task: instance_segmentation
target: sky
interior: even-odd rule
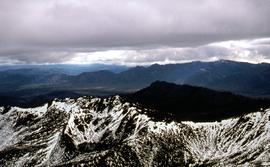
[[[56,63],[79,64],[99,63],[129,65],[140,65],[158,63],[162,64],[187,62],[196,60],[205,61],[212,61],[225,59],[255,63],[270,62],[270,0],[264,0],[174,0],[113,0],[109,1],[104,0],[0,0],[0,64],[45,64]]]

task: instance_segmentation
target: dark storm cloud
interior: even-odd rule
[[[76,55],[76,52],[89,52],[97,50],[120,49],[149,49],[167,47],[194,47],[217,41],[255,38],[266,37],[270,36],[270,1],[266,0],[255,1],[251,0],[203,0],[199,1],[195,0],[138,0],[134,1],[118,0],[105,1],[101,0],[18,0],[0,0],[0,62],[7,60],[15,62],[38,63],[53,63],[64,62]]]

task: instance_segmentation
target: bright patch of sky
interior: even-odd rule
[[[261,63],[263,62],[270,63],[270,38],[261,38],[263,39],[244,40],[232,41],[234,40],[211,43],[197,47],[171,48],[150,49],[140,50],[112,50],[92,52],[87,52],[75,53],[73,57],[69,60],[63,63],[72,64],[83,64],[102,63],[106,64],[133,65],[147,65],[156,63],[160,64],[177,63],[181,63],[193,61],[215,61],[223,59],[231,60],[236,61],[240,61],[254,63]]]

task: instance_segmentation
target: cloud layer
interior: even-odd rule
[[[228,41],[213,43],[196,47],[172,48],[149,49],[141,50],[115,50],[92,52],[88,53],[88,52],[75,53],[72,58],[68,61],[66,63],[76,64],[93,63],[122,64],[120,65],[147,65],[155,63],[163,64],[172,63],[180,63],[194,61],[214,61],[222,59],[247,62],[254,63],[261,63],[263,62],[270,63],[270,38],[262,38],[260,39],[248,40]]]
[[[134,1],[118,0],[107,1],[101,0],[45,0],[0,0],[0,19],[1,23],[0,32],[0,63],[60,63],[74,60],[77,56],[96,51],[119,50],[117,51],[126,50],[133,51],[135,55],[125,59],[130,60],[136,59],[140,62],[168,60],[167,55],[162,58],[151,52],[160,52],[157,54],[170,53],[183,49],[187,52],[200,52],[198,56],[189,53],[187,59],[200,58],[201,52],[206,52],[204,48],[207,44],[219,41],[246,39],[270,37],[270,24],[269,20],[270,12],[270,1],[266,0],[255,1],[251,0],[204,0],[200,1],[194,0],[138,0]],[[209,55],[220,51],[215,50],[209,51],[209,48],[214,46],[207,46],[207,51]],[[143,61],[139,58],[135,58],[137,54],[145,55]],[[168,49],[163,48],[179,48],[177,49]],[[190,50],[186,47],[194,48]],[[150,52],[150,56],[147,56],[148,52]]]

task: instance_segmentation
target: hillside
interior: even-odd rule
[[[201,121],[215,121],[235,116],[239,116],[246,113],[253,112],[270,107],[270,100],[264,99],[250,98],[238,95],[228,92],[224,92],[216,91],[205,88],[186,85],[177,85],[172,83],[168,83],[163,81],[158,81],[151,84],[150,86],[132,94],[123,95],[128,102],[137,103],[145,107],[150,108],[157,111],[151,113],[155,118],[166,119],[170,119],[182,121],[184,120]]]

